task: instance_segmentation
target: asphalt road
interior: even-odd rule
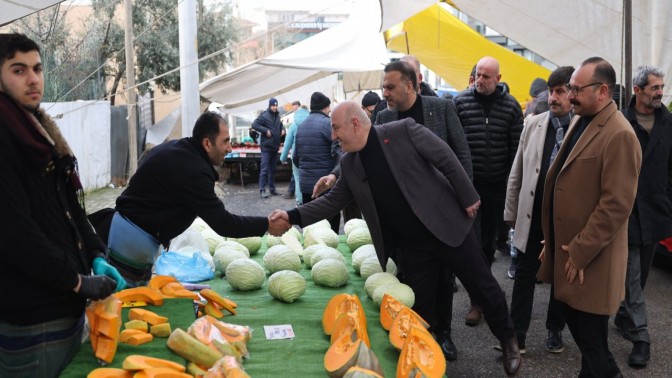
[[[645,369],[631,369],[626,362],[633,344],[621,338],[610,323],[609,344],[624,377],[672,377],[672,270],[665,270],[654,264],[645,291],[649,321],[649,330],[652,341],[652,360]],[[499,359],[500,353],[492,349],[498,342],[490,333],[486,324],[482,323],[476,327],[465,326],[463,319],[468,309],[469,299],[461,285],[455,299],[453,314],[453,339],[458,349],[458,360],[448,364],[447,377],[505,377]],[[565,352],[558,354],[550,354],[545,349],[545,317],[550,285],[536,285],[532,320],[526,343],[527,353],[518,377],[577,377],[580,366],[580,353],[568,330],[564,330]],[[294,201],[277,196],[261,200],[255,182],[248,182],[244,188],[237,184],[218,184],[215,189],[229,211],[241,215],[266,215],[274,209],[290,209],[295,205]],[[103,189],[86,195],[87,212],[92,212],[104,207],[112,207],[122,189]],[[510,301],[513,281],[506,276],[510,258],[497,253],[492,270]],[[287,182],[278,183],[278,190],[286,192]]]

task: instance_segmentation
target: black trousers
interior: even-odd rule
[[[404,274],[403,281],[412,288],[416,296],[415,304],[413,309],[429,323],[432,331],[436,333],[446,330],[446,325],[443,317],[439,316],[438,311],[439,304],[443,303],[444,293],[453,291],[445,282],[446,272],[450,271],[454,272],[474,301],[483,308],[485,319],[491,331],[501,342],[505,342],[515,335],[513,323],[509,315],[507,303],[504,293],[496,280],[491,273],[489,265],[480,250],[480,246],[473,232],[470,232],[462,244],[456,247],[447,246],[436,238],[432,238],[420,244],[416,243],[411,246],[402,245],[397,249],[399,264]]]
[[[329,222],[332,230],[337,234],[339,233],[341,216],[340,212],[327,219]],[[303,204],[309,203],[313,200],[312,196],[312,192],[310,193],[306,193],[302,192],[303,202]]]
[[[574,309],[565,304],[564,307],[567,324],[570,331],[582,354],[581,369],[579,375],[580,378],[609,378],[619,376],[620,372],[615,360],[609,349],[608,340],[608,326],[609,316],[593,314]]]
[[[520,347],[525,346],[526,334],[530,326],[536,282],[536,275],[540,266],[540,262],[538,258],[541,248],[541,243],[537,246],[528,244],[526,253],[518,250],[516,275],[513,287],[511,303],[511,315],[516,330],[516,334]],[[564,310],[564,304],[556,300],[554,296],[553,288],[551,288],[546,320],[546,330],[557,332],[562,331],[565,325]]]
[[[494,256],[496,249],[496,243],[498,235],[499,225],[500,220],[503,216],[505,204],[507,181],[504,180],[500,182],[474,182],[474,186],[481,198],[481,205],[477,214],[474,226],[476,237],[480,240],[482,248],[490,266],[494,260]]]

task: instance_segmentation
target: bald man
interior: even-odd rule
[[[469,145],[472,161],[474,185],[481,198],[482,204],[475,221],[474,230],[481,243],[483,251],[490,265],[494,259],[498,226],[503,213],[509,172],[516,154],[523,125],[523,113],[519,103],[499,85],[501,78],[499,62],[491,57],[484,57],[477,62],[474,87],[463,91],[453,99]],[[472,297],[472,305],[465,320],[466,325],[475,326],[480,322],[482,312],[478,303],[474,303]]]

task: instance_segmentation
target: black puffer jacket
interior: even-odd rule
[[[331,141],[331,124],[330,119],[327,115],[320,111],[312,111],[297,130],[295,140],[295,149],[293,155],[293,161],[299,169],[300,184],[300,188],[303,193],[312,193],[315,183],[323,176],[328,175],[337,163],[341,153],[340,145]]]
[[[261,151],[268,152],[278,152],[281,141],[280,141],[283,128],[279,113],[272,112],[269,108],[258,116],[252,124],[252,128],[260,133],[260,138],[259,143]],[[271,137],[266,136],[269,130],[271,133]]]
[[[487,98],[476,93],[475,89],[469,89],[462,92],[453,99],[470,148],[472,158],[474,175],[474,182],[497,182],[506,180],[516,153],[523,125],[522,110],[518,102],[510,95],[502,92],[502,87],[498,85],[495,92],[491,96],[491,107],[483,106],[489,102]]]

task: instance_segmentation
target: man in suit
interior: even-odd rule
[[[611,65],[601,57],[586,59],[573,74],[568,87],[570,101],[576,114],[562,145],[546,176],[543,196],[542,221],[545,245],[540,256],[542,262],[538,276],[543,281],[554,285],[556,299],[565,303],[565,316],[568,327],[582,354],[580,377],[613,377],[622,376],[608,345],[608,317],[615,313],[624,297],[627,260],[627,222],[634,202],[642,156],[638,141],[632,128],[612,99],[617,75]]]
[[[650,66],[640,66],[633,76],[633,87],[635,94],[624,114],[632,126],[640,143],[643,158],[636,199],[628,225],[628,259],[625,292],[625,299],[620,306],[614,322],[622,336],[634,343],[628,361],[629,365],[636,367],[645,367],[651,358],[650,349],[650,339],[647,327],[647,315],[643,292],[651,265],[656,244],[670,235],[672,223],[672,116],[662,103],[664,83],[664,74],[660,69]]]
[[[425,126],[441,139],[447,143],[456,155],[470,179],[472,178],[472,167],[470,150],[454,105],[452,100],[429,96],[420,95],[420,89],[418,80],[422,77],[418,72],[417,60],[413,58],[408,60],[402,60],[389,63],[384,69],[383,90],[383,95],[388,102],[388,109],[379,112],[374,123],[381,124],[410,117],[417,123]],[[457,357],[457,349],[452,340],[451,331],[453,300],[453,288],[456,288],[455,277],[449,270],[441,273],[443,287],[449,289],[440,291],[445,298],[439,301],[438,316],[440,320],[434,331],[445,356],[448,361],[454,361]]]
[[[370,121],[359,105],[351,100],[339,104],[332,113],[332,138],[340,143],[345,153],[341,160],[341,175],[330,192],[309,203],[287,212],[275,210],[270,219],[288,219],[291,223],[305,226],[335,214],[355,198],[369,226],[380,264],[384,267],[392,250],[396,249],[400,267],[404,273],[404,282],[412,288],[416,296],[414,308],[433,328],[437,322],[437,302],[440,298],[440,273],[444,268],[454,271],[469,293],[482,304],[492,333],[498,338],[504,351],[503,361],[505,373],[515,375],[522,363],[512,322],[508,314],[505,296],[491,273],[473,232],[473,221],[480,202],[478,195],[461,165],[448,145],[426,128],[407,118],[372,128]]]
[[[548,77],[548,100],[551,110],[527,118],[508,180],[506,200],[503,219],[514,231],[513,245],[517,250],[514,284],[511,301],[511,312],[521,353],[525,351],[526,334],[530,325],[537,272],[540,266],[539,255],[542,248],[543,233],[541,225],[541,210],[544,182],[549,167],[556,156],[572,117],[572,106],[568,98],[567,85],[574,70],[572,66],[559,67]],[[563,352],[562,330],[565,325],[562,305],[553,298],[553,291],[551,290],[546,321],[548,333],[546,344],[547,352],[558,353]]]

